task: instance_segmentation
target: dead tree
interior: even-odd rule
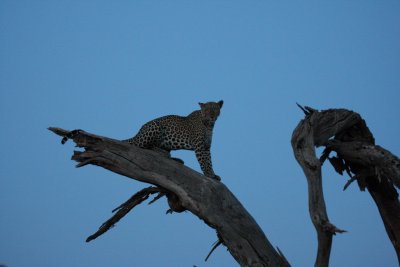
[[[224,184],[206,177],[176,161],[154,151],[142,149],[120,141],[88,133],[81,130],[68,131],[58,128],[48,129],[63,137],[62,144],[71,138],[78,147],[84,148],[84,151],[74,151],[72,159],[78,162],[77,168],[90,164],[99,166],[136,180],[153,185],[138,192],[116,209],[116,214],[102,225],[97,232],[87,238],[87,243],[103,234],[132,209],[153,194],[157,194],[151,203],[166,195],[171,212],[191,211],[217,232],[218,240],[210,253],[220,244],[225,245],[231,254],[241,266],[291,266],[280,251],[276,251],[256,222]],[[344,170],[351,177],[344,187],[345,189],[356,180],[361,190],[367,188],[378,208],[389,237],[400,260],[400,204],[395,186],[400,187],[400,160],[388,151],[376,145],[372,134],[359,114],[345,109],[331,109],[320,112],[308,107],[301,107],[307,116],[298,125],[293,133],[291,142],[295,157],[301,166],[306,176],[308,184],[310,217],[317,231],[318,245],[315,267],[325,267],[329,265],[329,261],[333,235],[344,232],[329,221],[323,196],[321,167],[327,158],[338,173],[343,174]],[[320,158],[316,157],[315,147],[324,146],[325,150]],[[336,156],[330,156],[330,152],[336,152]]]
[[[162,155],[155,151],[142,149],[124,142],[88,133],[81,130],[68,131],[52,127],[48,129],[63,137],[62,144],[71,139],[84,151],[74,151],[72,159],[78,162],[77,167],[81,167],[89,164],[96,165],[138,181],[154,185],[138,192],[116,209],[117,213],[102,225],[96,233],[87,238],[87,243],[105,232],[133,208],[153,194],[158,194],[153,201],[166,195],[171,212],[181,212],[187,210],[197,216],[217,232],[218,241],[211,251],[221,244],[225,245],[231,254],[241,266],[290,266],[280,251],[275,250],[255,220],[223,183],[206,177],[177,161]]]
[[[319,112],[312,108],[300,106],[304,112],[306,116],[298,125],[293,133],[291,142],[295,157],[305,173],[308,183],[310,216],[317,232],[318,242],[318,248],[315,266],[328,266],[333,234],[344,232],[331,224],[328,218],[323,195],[322,185],[321,166],[327,158],[340,175],[345,171],[351,177],[344,187],[344,191],[352,182],[356,181],[363,192],[367,188],[377,206],[381,216],[387,233],[397,254],[400,265],[400,204],[395,186],[400,188],[400,160],[394,155],[380,146],[375,145],[375,140],[361,116],[355,112],[343,109],[332,109]],[[318,159],[315,152],[315,147],[325,146],[322,156]],[[331,152],[336,152],[336,156],[329,157]]]

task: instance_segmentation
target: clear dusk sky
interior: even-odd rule
[[[198,108],[198,102],[225,100],[222,112],[214,130],[212,150],[215,171],[257,221],[273,245],[280,248],[293,266],[313,266],[316,253],[316,235],[309,217],[306,180],[292,153],[290,143],[291,133],[303,116],[295,102],[318,109],[347,108],[361,113],[379,144],[399,156],[400,74],[400,1],[223,1],[88,1],[17,1],[0,0],[0,123],[1,127],[0,196],[0,263],[10,267],[39,266],[191,266],[206,267],[238,266],[224,246],[220,246],[206,263],[205,258],[216,239],[215,232],[190,213],[166,215],[167,204],[164,198],[152,205],[141,205],[104,235],[89,243],[84,240],[112,215],[110,211],[146,185],[91,165],[77,170],[70,159],[74,147],[70,141],[62,147],[59,137],[45,129],[50,126],[72,129],[80,128],[93,133],[119,139],[132,137],[144,123],[159,116],[170,114],[186,115]],[[343,193],[342,189],[348,178],[337,175],[328,164],[323,168],[324,192],[331,223],[349,232],[334,237],[330,266],[394,267],[398,264],[394,250],[386,234],[376,207],[367,192],[360,192],[355,184]],[[200,169],[192,151],[173,153],[195,170]]]

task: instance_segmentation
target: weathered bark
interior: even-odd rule
[[[337,232],[341,232],[329,222],[326,212],[322,189],[321,176],[321,166],[331,151],[335,151],[338,157],[330,157],[329,160],[337,172],[341,174],[345,171],[352,177],[345,185],[345,189],[354,181],[358,182],[361,190],[368,189],[377,206],[389,237],[396,251],[400,264],[400,205],[397,192],[394,186],[400,187],[400,160],[388,151],[376,145],[372,134],[359,114],[345,109],[332,109],[319,112],[310,108],[303,109],[306,114],[306,118],[302,120],[293,132],[292,145],[296,159],[304,170],[309,186],[309,203],[310,215],[318,234],[318,252],[315,266],[329,266],[329,255],[332,242],[332,236]],[[321,146],[325,146],[325,150],[319,161],[316,157],[314,146]]]
[[[72,136],[69,131],[58,128],[48,128],[60,136],[72,138],[78,147],[83,147],[85,151],[75,151],[72,159],[80,163],[76,167],[80,167],[90,164],[99,166],[136,180],[154,185],[171,194],[168,201],[172,210],[177,211],[187,210],[191,212],[217,231],[218,238],[228,249],[231,254],[241,266],[290,266],[284,257],[274,249],[257,223],[236,198],[223,183],[206,177],[191,169],[169,158],[165,157],[154,151],[142,149],[126,143],[77,130]],[[138,201],[144,198],[140,196]]]

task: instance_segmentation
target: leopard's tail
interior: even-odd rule
[[[135,136],[133,137],[128,139],[122,140],[120,141],[125,142],[131,144],[136,144],[136,141]]]

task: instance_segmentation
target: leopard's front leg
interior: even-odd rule
[[[217,175],[215,174],[212,166],[211,155],[210,150],[202,149],[200,150],[195,150],[195,153],[198,161],[203,172],[206,176],[217,180],[219,181],[222,179]]]

